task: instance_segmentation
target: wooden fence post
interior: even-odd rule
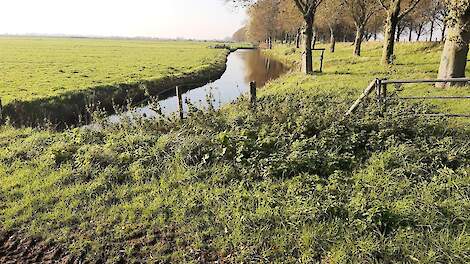
[[[376,95],[377,96],[376,100],[378,108],[381,113],[382,109],[382,80],[377,78],[375,83]]]
[[[3,108],[1,98],[0,99],[0,125],[4,124],[3,123]]]
[[[324,54],[324,50],[322,50],[320,60],[320,73],[322,73],[323,64]]]
[[[385,83],[381,83],[382,87],[381,95],[382,97],[383,106],[382,110],[383,114],[386,113],[387,109],[387,84]],[[386,80],[388,79],[383,79]]]
[[[249,83],[250,87],[250,104],[252,109],[254,109],[256,108],[257,100],[257,88],[256,83],[257,82],[253,81]]]
[[[184,117],[183,108],[182,91],[180,87],[178,86],[176,86],[176,94],[178,102],[178,110],[179,116],[181,121],[183,121]]]

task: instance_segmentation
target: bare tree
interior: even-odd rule
[[[290,0],[285,2],[285,0],[280,2],[279,10],[281,14],[278,17],[278,22],[280,26],[281,30],[286,32],[292,36],[295,36],[295,40],[296,48],[300,48],[301,36],[301,28],[303,24],[303,18],[299,13],[297,8],[294,2]]]
[[[378,31],[379,32],[382,30],[383,26],[383,14],[382,10],[378,10],[376,14],[377,15],[373,15],[368,24],[366,30],[371,36],[375,40],[377,40]]]
[[[327,26],[328,30],[330,34],[330,52],[335,52],[336,36],[338,29],[340,25],[343,21],[344,9],[344,5],[341,0],[330,0],[325,2],[321,9],[319,10],[317,22],[319,24]]]
[[[392,63],[394,53],[395,39],[396,32],[398,23],[416,7],[421,0],[377,0],[381,7],[383,8],[387,15],[386,20],[384,31],[384,45],[382,57],[382,64],[388,64]],[[403,4],[406,8],[402,8]]]
[[[247,31],[246,27],[242,27],[233,34],[232,39],[234,41],[239,42],[243,42],[247,40]]]
[[[413,11],[408,19],[412,21],[413,21],[415,34],[416,34],[416,41],[420,41],[421,36],[426,33],[425,30],[426,26],[429,22],[429,10],[425,9],[425,5],[420,5],[421,8],[417,8]]]
[[[247,27],[247,36],[250,41],[260,42],[265,41],[268,48],[271,49],[272,45],[273,38],[281,35],[280,32],[278,20],[279,12],[279,2],[276,0],[259,0],[248,9],[248,13],[250,18]]]
[[[376,0],[342,0],[349,14],[353,20],[356,28],[356,34],[353,54],[357,56],[361,56],[361,47],[367,25],[369,21],[378,10],[379,8],[377,4]]]
[[[437,1],[440,3],[440,8],[439,8],[435,18],[437,23],[439,26],[441,30],[441,41],[442,43],[445,39],[445,36],[447,28],[448,10],[446,6],[440,1],[442,0],[434,0]]]
[[[313,73],[312,45],[313,39],[313,28],[315,17],[316,12],[323,0],[283,0],[286,1],[293,1],[295,5],[299,11],[304,21],[304,36],[305,34],[304,49],[305,49],[302,56],[302,71],[307,74]],[[255,0],[224,0],[227,2],[234,2],[244,6],[251,5],[257,1]]]

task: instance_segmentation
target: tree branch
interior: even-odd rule
[[[305,15],[309,15],[312,14],[313,10],[315,10],[317,6],[317,3],[316,2],[318,1],[312,0],[312,4],[311,2],[308,7],[307,14]]]
[[[407,15],[419,4],[421,0],[416,0],[412,2],[408,9],[404,11],[401,15],[399,15],[398,19],[400,20]]]
[[[320,7],[318,6],[324,1],[322,0],[317,0],[316,7],[316,8]]]
[[[377,0],[381,7],[386,11],[388,10],[388,8],[385,4],[383,0]]]
[[[296,5],[303,15],[305,15],[307,11],[304,6],[303,2],[302,2],[299,0],[294,0],[294,1]]]

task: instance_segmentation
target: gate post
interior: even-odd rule
[[[379,111],[382,112],[382,80],[377,78],[375,83],[376,95],[377,96],[376,100]]]
[[[387,84],[382,81],[381,82],[382,88],[381,95],[383,104],[382,109],[382,114],[385,114],[387,110]],[[386,80],[388,79],[384,79],[382,80]]]

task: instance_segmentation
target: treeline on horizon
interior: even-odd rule
[[[331,51],[334,52],[336,41],[354,42],[356,55],[360,55],[360,46],[363,41],[378,40],[384,33],[386,11],[381,7],[379,0],[366,0],[362,1],[346,0],[329,0],[322,3],[315,16],[314,29],[314,41],[329,42]],[[266,44],[269,49],[273,40],[285,43],[295,43],[297,47],[300,47],[305,22],[298,10],[294,1],[272,0],[259,0],[248,7],[248,23],[233,34],[233,41],[247,41]],[[400,19],[397,24],[395,36],[396,41],[444,41],[447,27],[448,10],[441,0],[422,0],[418,2],[406,0],[406,5],[415,5],[412,10]]]

